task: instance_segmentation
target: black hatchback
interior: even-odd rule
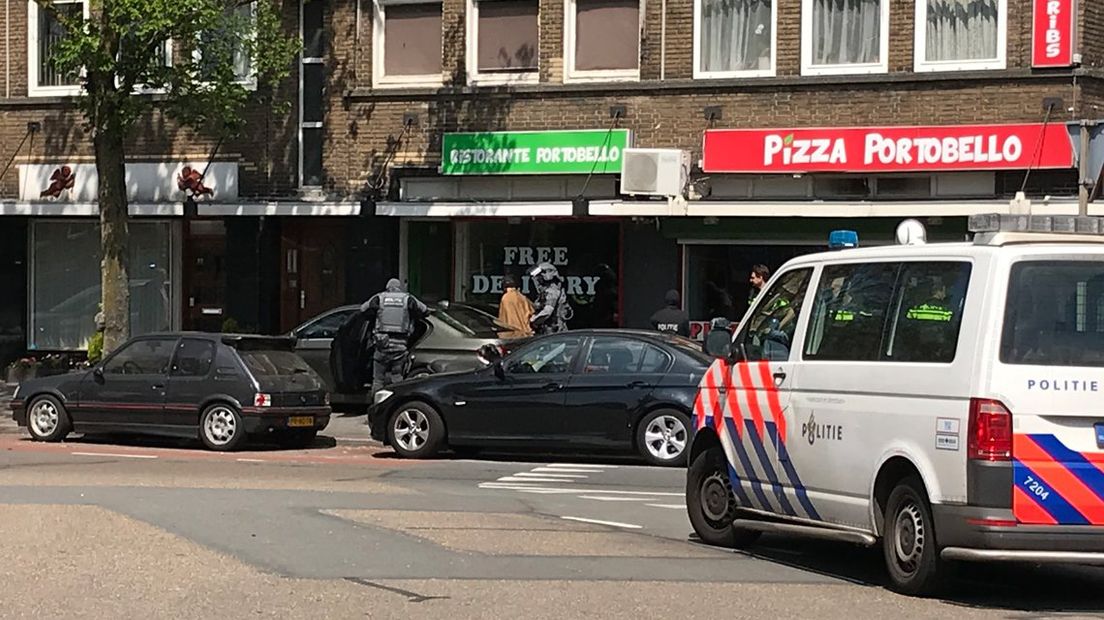
[[[132,339],[89,371],[26,381],[19,386],[11,403],[13,419],[37,441],[61,441],[70,433],[130,433],[200,439],[209,450],[228,451],[237,448],[250,436],[266,436],[287,447],[303,447],[312,443],[318,431],[326,427],[330,417],[329,398],[321,379],[294,351],[294,340],[287,338],[196,333],[152,334]]]

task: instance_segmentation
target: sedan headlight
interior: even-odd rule
[[[380,390],[375,394],[373,403],[377,405],[384,402],[392,396],[393,396],[393,392],[388,390]]]

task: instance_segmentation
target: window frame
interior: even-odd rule
[[[997,55],[995,59],[943,61],[926,61],[926,24],[927,18],[928,0],[915,0],[915,11],[914,72],[918,73],[995,70],[1003,70],[1007,68],[1008,10],[1008,0],[996,0],[998,5],[997,38]]]
[[[372,88],[399,88],[440,87],[444,85],[445,78],[443,33],[440,42],[440,51],[442,59],[442,69],[440,74],[409,75],[403,76],[388,76],[385,71],[385,44],[384,37],[386,18],[386,7],[398,5],[432,4],[442,6],[442,24],[444,23],[443,8],[443,0],[372,0],[373,12],[372,55]]]
[[[889,69],[890,7],[891,0],[879,0],[881,9],[880,22],[879,63],[835,65],[813,65],[813,31],[812,24],[813,0],[801,0],[801,76],[812,76],[866,75],[888,73]]]
[[[298,188],[303,189],[320,189],[324,183],[312,184],[305,183],[306,176],[304,168],[305,154],[304,129],[316,129],[322,131],[323,151],[323,163],[320,180],[324,177],[325,170],[324,149],[324,121],[305,121],[304,93],[306,65],[318,65],[322,67],[323,75],[323,95],[321,99],[323,107],[323,120],[325,116],[325,97],[326,81],[325,77],[326,65],[322,56],[307,56],[305,45],[305,24],[304,17],[306,0],[300,0],[298,14],[299,41],[302,47],[299,54],[298,79],[298,113],[297,136],[298,143],[297,170]],[[323,31],[325,28],[325,13],[323,13]]]
[[[643,39],[642,34],[645,16],[645,5],[643,1],[638,1],[638,13],[637,42],[638,48],[637,65],[636,69],[592,70],[575,70],[575,56],[577,0],[564,0],[564,46],[563,83],[611,82],[635,82],[640,81],[641,57]]]
[[[512,0],[466,0],[466,64],[468,83],[472,85],[498,85],[537,84],[540,80],[540,56],[539,52],[540,38],[540,7],[538,2],[537,20],[538,24],[537,55],[537,66],[530,70],[515,72],[480,72],[478,62],[479,31],[478,27],[479,17],[479,6],[481,2],[508,2]]]
[[[39,26],[40,8],[36,0],[27,0],[28,5],[27,12],[27,93],[29,97],[79,96],[83,88],[81,84],[61,86],[40,86],[38,71],[40,64],[39,49]],[[90,19],[90,0],[60,0],[54,4],[81,4],[83,8],[83,15],[85,20]],[[80,79],[85,75],[82,69],[79,73]]]
[[[771,55],[770,68],[763,70],[721,71],[705,71],[701,69],[701,58],[703,50],[701,41],[702,29],[702,4],[704,0],[693,0],[693,41],[692,45],[693,79],[716,79],[739,78],[773,77],[777,75],[778,5],[779,0],[771,0]]]

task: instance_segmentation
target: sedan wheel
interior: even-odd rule
[[[41,396],[32,401],[28,408],[27,425],[29,433],[34,440],[51,442],[63,440],[69,433],[70,425],[68,416],[60,402],[49,396]]]
[[[426,403],[412,402],[401,406],[392,417],[389,427],[391,445],[399,455],[408,458],[425,458],[434,455],[444,445],[445,433],[444,425],[436,411]]]
[[[232,406],[220,403],[210,406],[204,413],[201,419],[201,438],[204,444],[210,449],[218,451],[230,451],[239,445],[244,438],[245,432],[240,415]]]
[[[642,421],[638,430],[638,448],[644,458],[654,465],[668,466],[683,465],[686,461],[686,451],[689,440],[689,419],[684,415],[674,410],[660,410],[647,415]]]

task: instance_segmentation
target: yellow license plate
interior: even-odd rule
[[[288,427],[314,427],[314,418],[310,416],[293,416],[288,418]]]

